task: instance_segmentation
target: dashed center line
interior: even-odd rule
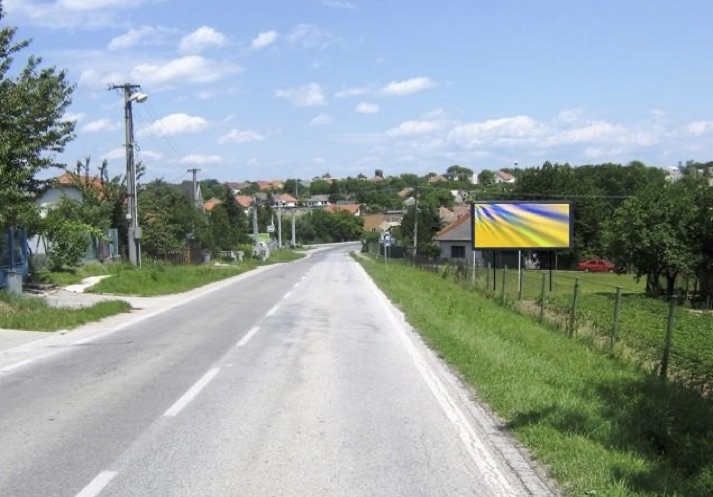
[[[211,369],[200,379],[177,401],[164,413],[164,416],[171,417],[175,416],[181,412],[202,390],[219,372],[221,368],[215,367]]]
[[[96,497],[110,482],[118,473],[114,471],[105,471],[100,473],[83,489],[75,497]]]
[[[256,326],[249,330],[247,334],[243,336],[239,342],[237,343],[236,347],[241,347],[245,346],[252,337],[260,330],[260,326]]]
[[[267,317],[271,316],[277,311],[279,307],[279,303],[278,303],[269,310],[266,314]]]

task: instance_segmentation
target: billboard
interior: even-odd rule
[[[571,205],[567,202],[515,202],[489,201],[487,202],[474,202],[471,207],[472,234],[473,248],[481,250],[494,249],[502,250],[537,249],[543,250],[572,248],[572,226]]]

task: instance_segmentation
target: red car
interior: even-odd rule
[[[605,259],[590,259],[588,260],[582,261],[577,264],[577,269],[587,272],[613,272],[616,266],[611,262]]]

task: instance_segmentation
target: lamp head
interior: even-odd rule
[[[135,101],[139,103],[143,103],[148,97],[148,95],[142,92],[137,92],[133,94],[132,94],[129,99],[131,101]]]

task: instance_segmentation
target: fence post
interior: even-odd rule
[[[540,298],[540,322],[543,322],[544,318],[544,312],[546,304],[545,300],[547,273],[543,271],[542,276],[542,280]]]
[[[667,324],[667,328],[660,373],[660,378],[664,381],[667,377],[667,373],[672,343],[672,339],[674,328],[674,323],[676,300],[675,296],[671,296],[669,304],[669,310]]]
[[[490,276],[491,264],[492,263],[488,262],[486,272],[486,292],[490,290]]]
[[[613,352],[615,344],[618,338],[619,324],[620,310],[622,291],[622,287],[618,286],[617,289],[615,299],[614,313],[610,346],[611,351]]]
[[[502,276],[501,300],[504,303],[506,299],[506,280],[508,269],[507,265],[505,265],[503,269]]]
[[[580,278],[575,278],[574,292],[571,312],[570,316],[569,331],[569,337],[573,336],[575,332],[576,320],[576,314],[578,302],[580,283]]]
[[[477,268],[476,257],[476,253],[473,249],[472,254],[472,272],[473,270],[472,277],[472,287],[475,288],[476,286],[476,272]]]
[[[519,275],[518,276],[519,280],[518,291],[518,299],[520,302],[523,298],[523,294],[524,274],[525,268],[521,267],[519,271]]]

